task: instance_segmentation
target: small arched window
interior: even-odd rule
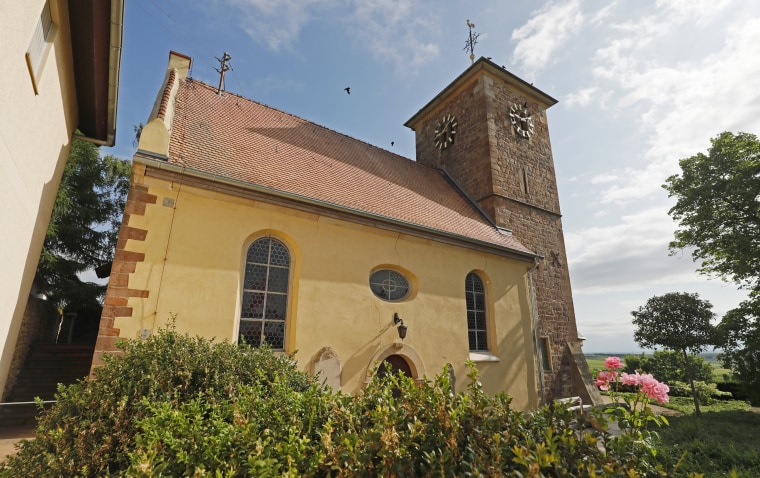
[[[470,351],[488,351],[487,338],[487,328],[486,305],[485,288],[482,280],[475,272],[470,272],[466,278],[466,300],[468,333],[469,347]]]
[[[254,241],[247,251],[239,329],[239,342],[245,342],[254,347],[258,347],[265,343],[270,345],[274,350],[284,350],[290,263],[290,253],[283,243],[275,239],[267,237]]]

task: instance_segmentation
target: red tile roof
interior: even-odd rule
[[[228,92],[218,95],[215,88],[191,79],[181,79],[177,95],[169,151],[169,162],[206,173],[299,196],[337,207],[416,225],[428,229],[482,242],[523,254],[533,254],[510,234],[502,232],[488,222],[466,197],[444,177],[440,171],[294,116]]]

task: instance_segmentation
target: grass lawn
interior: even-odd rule
[[[586,360],[590,370],[595,378],[598,371],[604,369],[604,361],[607,357],[607,355],[594,355],[588,354],[590,355],[585,355]]]
[[[677,476],[687,476],[691,472],[703,473],[707,477],[743,477],[747,478],[760,476],[760,413],[744,410],[730,410],[724,401],[723,407],[700,407],[704,410],[699,418],[693,414],[668,417],[670,425],[657,429],[663,445],[657,449],[672,463],[681,460]]]
[[[680,461],[675,476],[689,477],[689,473],[701,473],[706,477],[720,477],[753,478],[760,477],[760,414],[752,410],[747,402],[735,400],[717,401],[709,405],[700,405],[702,413],[698,418],[694,413],[693,400],[689,397],[670,397],[669,403],[659,405],[683,413],[678,416],[668,416],[669,425],[650,428],[659,434],[658,456],[669,465],[665,468],[670,469]]]
[[[724,376],[729,375],[730,373],[730,369],[722,368],[719,364],[711,363],[713,367],[713,380],[717,383],[724,382]]]
[[[671,397],[669,402],[665,407],[679,411],[682,415],[668,417],[669,425],[656,429],[662,443],[657,448],[659,457],[672,465],[679,463],[676,476],[688,477],[690,473],[701,473],[706,477],[726,477],[749,478],[760,477],[760,415],[755,408],[752,412],[747,402],[735,400],[717,401],[710,405],[700,405],[702,413],[698,418],[694,413],[694,406],[691,397]],[[587,354],[586,359],[593,376],[604,367],[604,361],[607,355],[597,354]],[[713,377],[716,382],[722,382],[729,370],[722,368],[716,357],[715,353],[706,360],[713,366]]]

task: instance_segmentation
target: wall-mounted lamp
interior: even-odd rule
[[[398,315],[398,313],[394,313],[394,324],[398,325],[397,326],[397,329],[400,339],[405,339],[407,332],[408,327],[405,325],[403,319],[401,319]]]

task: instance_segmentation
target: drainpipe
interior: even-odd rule
[[[540,352],[540,343],[538,317],[536,298],[533,276],[533,272],[538,268],[540,262],[538,256],[535,259],[535,265],[528,271],[529,277],[532,313],[534,334],[534,347],[537,366],[537,371],[540,395],[540,405],[543,406],[546,404],[544,378],[543,361]]]

